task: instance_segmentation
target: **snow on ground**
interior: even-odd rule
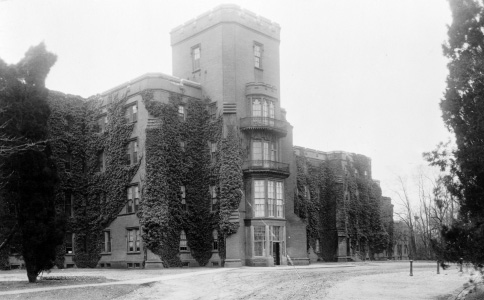
[[[110,282],[87,284],[75,287],[58,287],[37,289],[36,294],[22,290],[16,295],[11,292],[0,292],[0,298],[13,299],[57,299],[64,300],[68,294],[70,299],[78,300],[91,299],[117,299],[121,300],[140,299],[185,299],[189,300],[234,299],[238,300],[249,299],[326,299],[333,300],[346,299],[371,300],[389,299],[393,300],[404,299],[427,299],[442,300],[458,293],[469,280],[472,271],[466,268],[462,274],[455,265],[437,275],[435,262],[414,262],[414,276],[409,276],[409,262],[364,262],[339,264],[335,263],[313,264],[309,266],[293,267],[284,266],[269,268],[246,267],[230,269],[192,268],[152,270],[81,269],[55,270],[46,276],[88,276],[105,277]],[[25,271],[14,271],[0,272],[0,282],[26,280]]]
[[[413,276],[409,276],[409,271],[390,274],[378,274],[354,277],[342,282],[338,283],[331,288],[325,300],[338,300],[343,299],[347,300],[402,299],[435,299],[439,296],[456,294],[463,288],[463,284],[467,282],[470,276],[469,271],[462,273],[455,267],[445,270],[440,270],[440,274],[436,274],[436,270],[425,270],[417,269],[413,271]]]

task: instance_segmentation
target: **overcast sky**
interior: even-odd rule
[[[452,21],[447,1],[441,0],[313,0],[287,1],[235,0],[231,2],[281,24],[281,104],[286,109],[288,121],[294,126],[294,145],[325,151],[340,150],[364,154],[372,158],[373,177],[380,180],[385,194],[391,197],[396,175],[410,176],[416,167],[424,163],[421,152],[432,150],[439,141],[447,140],[450,135],[444,127],[438,105],[445,89],[446,61],[442,54],[442,44],[446,39],[447,26]],[[171,29],[225,2],[212,0],[194,1],[177,0],[173,1],[96,1],[0,0],[0,57],[9,64],[18,62],[29,47],[44,41],[49,51],[58,54],[58,60],[48,76],[47,88],[86,97],[96,94],[148,72],[159,72],[171,74],[171,52],[169,34]]]

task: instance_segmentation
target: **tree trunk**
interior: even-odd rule
[[[37,272],[33,272],[28,270],[27,273],[29,283],[36,283],[37,277],[38,276]]]

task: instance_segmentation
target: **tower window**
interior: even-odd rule
[[[262,53],[263,47],[261,44],[255,43],[253,48],[254,50],[254,66],[257,68],[261,69],[262,67]]]
[[[200,64],[201,50],[200,45],[199,45],[192,47],[192,64],[193,70],[194,72],[200,70]]]
[[[263,180],[254,180],[253,204],[252,208],[254,217],[269,217],[284,218],[284,212],[283,185],[283,181]]]

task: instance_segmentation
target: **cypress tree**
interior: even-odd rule
[[[56,60],[56,56],[46,50],[45,45],[42,43],[27,50],[24,58],[17,65],[10,65],[0,62],[0,75],[3,86],[0,92],[0,121],[3,125],[1,135],[11,140],[14,151],[2,158],[1,170],[3,182],[3,202],[7,198],[10,204],[15,207],[16,221],[21,248],[21,253],[26,266],[28,279],[32,283],[42,271],[50,269],[54,266],[56,246],[63,242],[65,221],[56,215],[54,197],[54,190],[57,179],[57,171],[54,163],[51,158],[50,144],[46,141],[48,132],[47,123],[50,114],[50,110],[47,102],[48,91],[45,87],[45,78]]]

